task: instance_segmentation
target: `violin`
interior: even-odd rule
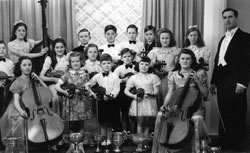
[[[85,88],[78,87],[74,84],[72,83],[68,83],[70,84],[62,85],[62,89],[64,90],[68,90],[69,96],[69,98],[71,98],[75,95],[76,91],[76,89],[80,90],[80,93],[86,95],[88,94],[88,90]]]
[[[153,66],[153,68],[160,71],[162,68],[166,67],[166,65],[167,65],[165,61],[162,61],[156,60],[156,62]]]
[[[12,78],[12,76],[8,76],[5,72],[1,71],[0,72],[0,81],[2,82],[6,81],[6,79]]]
[[[123,79],[127,77],[130,77],[135,74],[133,72],[129,72],[127,73],[122,77],[123,76],[119,76],[120,79]]]
[[[22,96],[22,105],[26,111],[28,115],[27,121],[28,123],[28,140],[33,143],[36,144],[49,144],[52,142],[59,140],[59,139],[63,133],[64,129],[64,124],[61,118],[55,113],[54,113],[50,110],[49,103],[51,103],[52,98],[52,94],[48,88],[42,87],[36,87],[34,79],[31,79],[32,84],[32,88],[29,89],[24,92]]]
[[[54,71],[48,71],[46,74],[47,77],[51,77],[60,78],[65,74],[65,72],[61,70],[56,70]]]
[[[130,90],[130,91],[132,94],[136,94],[139,99],[143,99],[144,95],[150,96],[151,97],[155,97],[156,95],[148,93],[145,93],[145,90],[142,88],[140,88],[136,89],[136,87],[132,87]]]
[[[113,95],[110,95],[106,94],[106,89],[98,84],[97,82],[95,85],[91,87],[91,90],[96,94],[98,99],[100,100],[103,99],[103,96],[107,96],[109,100],[110,100],[114,99]]]

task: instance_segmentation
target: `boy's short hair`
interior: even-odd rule
[[[104,34],[105,33],[110,30],[113,30],[116,34],[117,32],[117,28],[113,25],[110,24],[110,25],[105,26],[104,30]]]
[[[4,44],[6,46],[5,42],[2,40],[0,40],[0,44]]]
[[[140,61],[140,62],[144,62],[151,63],[151,59],[147,56],[143,56]]]
[[[112,56],[109,54],[105,53],[103,54],[102,54],[100,58],[100,62],[107,61],[111,61],[112,63]]]
[[[144,29],[145,34],[146,32],[151,30],[153,33],[156,33],[156,28],[155,27],[151,25],[147,25]]]
[[[125,53],[131,53],[129,54],[133,55],[133,51],[128,48],[123,48],[120,53],[121,58]]]
[[[127,28],[127,32],[129,28],[131,28],[135,29],[138,34],[138,27],[136,25],[132,24],[130,24]]]
[[[90,31],[88,29],[84,28],[82,29],[78,32],[78,36],[81,32],[88,32],[88,33],[90,37]]]

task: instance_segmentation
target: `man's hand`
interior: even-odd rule
[[[237,85],[235,91],[236,94],[239,94],[244,92],[245,88],[241,86]]]
[[[216,94],[216,85],[212,84],[211,84],[209,88],[211,94],[214,95]]]

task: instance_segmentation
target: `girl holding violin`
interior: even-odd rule
[[[134,133],[138,133],[149,134],[150,127],[154,122],[158,109],[157,107],[156,96],[159,92],[160,80],[158,76],[154,74],[148,72],[149,70],[151,59],[146,56],[144,56],[139,63],[139,73],[138,73],[134,75],[129,78],[126,84],[126,87],[124,91],[125,94],[130,97],[134,99],[133,100],[130,106],[129,115],[130,115],[132,132]],[[135,93],[131,92],[131,88],[135,87],[137,91]],[[139,95],[138,91],[139,89],[143,90],[144,94]]]
[[[8,107],[2,117],[0,121],[1,129],[1,135],[2,139],[4,138],[13,137],[20,138],[18,137],[24,138],[24,118],[27,118],[28,116],[27,112],[25,111],[23,107],[23,103],[21,100],[22,94],[26,91],[32,87],[31,79],[35,79],[37,84],[41,85],[39,86],[47,87],[47,85],[33,72],[32,71],[32,63],[31,58],[30,58],[26,56],[21,56],[15,66],[15,70],[14,73],[16,77],[16,79],[12,84],[10,88],[10,90],[13,94],[13,99],[10,103]],[[18,149],[23,150],[25,145],[21,144],[20,145]]]
[[[16,63],[18,62],[19,57],[23,56],[27,56],[31,58],[33,58],[40,57],[47,53],[48,49],[47,47],[43,48],[40,53],[30,53],[30,52],[34,46],[41,42],[40,40],[38,41],[36,41],[32,39],[28,39],[27,36],[27,26],[23,21],[19,21],[15,23],[12,31],[12,35],[9,43],[8,44],[8,55],[13,62]]]
[[[194,153],[195,152],[196,152],[199,146],[199,139],[197,139],[197,137],[202,138],[206,138],[208,137],[204,120],[203,121],[205,114],[205,108],[204,104],[202,100],[206,98],[208,94],[207,80],[204,79],[202,74],[200,70],[194,71],[196,70],[194,70],[197,64],[196,62],[196,58],[194,54],[191,50],[187,49],[182,49],[179,55],[178,56],[178,62],[175,71],[169,73],[168,78],[168,92],[165,98],[164,105],[160,108],[161,112],[168,112],[172,109],[169,104],[173,101],[173,96],[178,97],[180,97],[181,93],[179,96],[175,95],[176,91],[185,86],[188,79],[190,79],[188,86],[197,88],[198,92],[201,96],[201,101],[199,106],[198,104],[198,108],[194,112],[190,111],[191,113],[190,115],[194,123],[198,130],[198,135],[195,135],[195,138],[193,138],[193,144],[191,144]],[[161,135],[157,132],[159,132],[156,127],[155,130],[155,137],[152,150],[152,153],[160,153],[171,152],[168,147],[165,146],[160,143],[156,140],[157,135]],[[158,114],[156,122],[156,126],[162,122]],[[184,97],[184,102],[185,104],[185,99],[191,98],[187,93]],[[168,129],[161,129],[166,131]],[[182,149],[184,148],[180,148],[178,149]]]
[[[66,43],[64,39],[62,38],[58,38],[53,41],[52,51],[50,55],[46,57],[44,62],[43,67],[39,75],[41,79],[49,85],[49,89],[51,90],[52,94],[52,110],[60,116],[61,114],[62,116],[62,111],[59,102],[59,97],[55,88],[56,84],[61,76],[68,70],[68,60],[66,56],[67,52],[66,47]]]
[[[148,54],[148,56],[151,60],[151,66],[153,66],[155,74],[156,74],[160,77],[161,81],[160,89],[158,99],[159,97],[159,104],[158,102],[159,108],[163,103],[164,99],[167,93],[167,77],[168,73],[174,69],[176,64],[176,59],[180,51],[180,49],[176,47],[175,48],[176,42],[173,35],[173,34],[169,29],[165,28],[160,28],[157,34],[158,36],[157,40],[159,40],[159,47],[154,47]]]
[[[86,120],[92,118],[92,113],[90,93],[88,89],[84,87],[88,85],[86,85],[89,81],[89,76],[82,67],[84,63],[80,62],[83,61],[81,54],[77,52],[74,52],[69,55],[69,69],[58,81],[56,85],[56,87],[57,91],[67,96],[63,98],[63,119],[69,123],[69,127],[70,133],[74,132],[79,132],[83,133],[84,131],[84,120]],[[66,86],[66,88],[63,88],[62,84]]]

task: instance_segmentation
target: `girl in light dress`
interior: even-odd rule
[[[184,48],[185,48],[189,49],[193,51],[196,57],[198,64],[200,58],[203,58],[205,63],[209,64],[209,60],[211,55],[210,50],[206,47],[203,39],[199,30],[197,26],[193,26],[189,27],[186,33],[186,35],[184,43]]]
[[[156,95],[158,94],[160,84],[160,80],[158,76],[154,74],[148,72],[150,65],[151,60],[146,56],[144,56],[139,63],[139,73],[135,74],[136,75],[131,76],[127,82],[125,90],[125,94],[130,97],[134,99],[133,100],[130,107],[129,113],[131,120],[131,128],[133,133],[138,133],[149,134],[149,130],[152,123],[153,125],[155,120],[154,120],[156,116],[158,111],[156,99]],[[131,88],[135,87],[137,91],[140,87],[142,89],[146,92],[145,93],[143,97],[138,97],[138,94],[136,93],[131,92]],[[134,126],[137,124],[137,127]],[[135,129],[137,130],[132,130]]]
[[[53,46],[52,53],[48,56],[45,59],[42,70],[40,73],[40,78],[48,84],[50,89],[52,93],[52,110],[60,116],[62,116],[62,107],[59,101],[59,97],[56,89],[55,88],[56,84],[59,79],[59,76],[53,76],[46,75],[50,72],[54,72],[60,70],[65,73],[68,69],[68,60],[66,56],[67,51],[66,48],[66,44],[65,40],[61,38],[58,38],[53,41]]]
[[[159,108],[163,103],[164,99],[167,93],[167,74],[175,68],[177,55],[179,54],[180,50],[179,48],[175,47],[176,43],[175,38],[174,40],[173,34],[169,29],[165,28],[161,28],[158,32],[158,39],[160,42],[160,47],[156,47],[151,50],[148,55],[148,57],[152,60],[151,65],[154,67],[158,64],[161,63],[163,63],[161,67],[159,68],[154,68],[154,69],[155,73],[161,78],[161,82],[159,94],[158,98],[158,102]],[[165,62],[165,66],[164,64]]]
[[[19,21],[15,23],[12,31],[12,35],[9,43],[7,44],[8,48],[8,55],[11,60],[15,63],[17,63],[20,56],[27,56],[31,58],[34,58],[42,56],[47,53],[48,49],[47,47],[42,49],[41,52],[37,53],[30,53],[30,52],[34,46],[41,42],[40,40],[38,41],[36,41],[32,39],[28,39],[27,36],[27,26],[23,21]]]
[[[85,64],[83,68],[90,74],[90,78],[92,78],[96,73],[97,75],[97,73],[102,71],[100,64],[99,57],[98,46],[95,44],[90,44],[86,47],[85,51],[85,55],[86,59]]]

